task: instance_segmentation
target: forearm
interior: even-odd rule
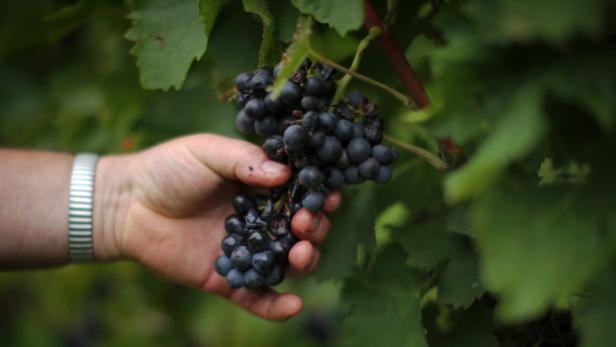
[[[71,170],[74,156],[69,154],[45,152],[0,149],[0,236],[0,268],[28,268],[63,265],[69,262],[68,241],[68,200]],[[93,216],[94,236],[94,249],[97,260],[111,260],[119,257],[116,245],[116,218],[121,212],[122,190],[122,174],[112,170],[119,170],[121,157],[102,158],[98,165],[96,178]]]

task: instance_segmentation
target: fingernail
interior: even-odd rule
[[[308,232],[313,233],[317,231],[320,224],[321,218],[321,214],[319,213],[317,213],[312,219],[310,227],[308,231]]]
[[[284,173],[286,169],[286,167],[282,164],[272,161],[268,160],[268,161],[263,162],[261,166],[261,170],[265,172],[266,174],[275,175],[280,175]]]

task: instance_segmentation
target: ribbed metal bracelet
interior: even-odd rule
[[[96,154],[83,153],[76,156],[73,166],[70,185],[69,206],[68,224],[69,246],[70,258],[72,262],[80,263],[91,262],[94,260],[93,240],[93,205],[94,189],[96,166],[99,158]]]

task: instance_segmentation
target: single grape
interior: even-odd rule
[[[257,231],[256,231],[251,234],[250,235],[247,240],[248,247],[251,252],[259,252],[264,250],[268,247],[269,243],[269,239],[264,233]]]
[[[284,106],[280,98],[274,99],[271,93],[265,96],[264,100],[264,104],[266,108],[270,113],[275,114],[279,113],[280,112],[284,109]]]
[[[334,168],[329,168],[328,170],[327,177],[325,181],[325,185],[330,188],[334,189],[339,188],[345,183],[345,178],[344,174],[340,169]]]
[[[353,126],[353,137],[356,138],[364,138],[365,136],[364,130],[363,126],[359,123],[354,123]]]
[[[379,172],[379,166],[380,168],[379,162],[374,158],[372,157],[361,163],[358,167],[359,172],[362,177],[366,179],[372,179],[376,178]]]
[[[255,72],[250,81],[250,89],[251,89],[256,91],[266,89],[264,88],[272,84],[273,84],[273,79],[272,72],[267,69],[259,69],[255,71]]]
[[[323,193],[319,191],[310,191],[303,197],[302,202],[302,206],[307,209],[314,213],[318,212],[323,206],[325,199],[325,197]]]
[[[306,130],[310,132],[314,131],[318,127],[318,123],[319,117],[317,113],[313,111],[309,111],[304,114],[303,119],[303,126]]]
[[[230,258],[232,262],[233,266],[241,271],[244,271],[251,267],[252,257],[251,253],[246,246],[239,246],[231,253]]]
[[[350,166],[344,170],[345,179],[346,183],[351,184],[359,184],[364,182],[365,180],[360,174],[358,169],[357,166]]]
[[[270,249],[272,252],[277,262],[282,262],[286,261],[288,252],[289,250],[289,246],[284,242],[277,240],[275,241],[271,241],[270,244]]]
[[[259,217],[260,215],[256,209],[254,208],[250,208],[246,214],[245,218],[245,222],[248,224],[249,223],[255,223]]]
[[[392,153],[391,148],[387,146],[382,144],[378,144],[372,148],[372,156],[381,164],[386,165],[391,163],[392,161]]]
[[[288,153],[299,153],[303,152],[306,148],[309,142],[309,137],[307,133],[303,127],[299,125],[295,124],[288,127],[285,131],[283,135],[283,142]]]
[[[322,172],[317,168],[313,166],[306,166],[299,172],[298,176],[298,180],[299,184],[306,188],[315,188],[319,186],[324,180],[324,176]]]
[[[320,159],[326,162],[332,163],[337,161],[340,157],[342,153],[342,146],[340,142],[336,137],[332,136],[325,136],[325,138],[322,146],[317,150],[317,154]]]
[[[301,98],[302,94],[302,88],[296,83],[291,81],[287,81],[281,90],[279,98],[281,102],[287,105],[293,105],[299,102]]]
[[[265,282],[265,279],[263,275],[259,273],[254,269],[251,268],[244,273],[243,279],[244,285],[246,288],[253,289],[257,289],[263,286]]]
[[[313,96],[304,96],[301,100],[301,105],[302,109],[307,110],[318,110],[319,108],[319,99]]]
[[[336,127],[335,134],[338,139],[343,142],[350,141],[353,137],[354,130],[354,126],[352,122],[348,120],[344,119],[339,119],[337,122]]]
[[[376,183],[383,184],[388,182],[392,177],[392,168],[389,166],[381,165],[379,169],[379,171],[375,179],[374,180]]]
[[[347,103],[356,108],[361,108],[362,105],[367,102],[367,99],[363,93],[357,91],[352,93],[346,98]]]
[[[238,215],[242,215],[242,216],[246,214],[250,208],[254,207],[254,203],[252,199],[251,199],[245,194],[239,194],[234,197],[233,201],[233,205],[234,209]]]
[[[227,282],[230,288],[236,289],[240,288],[244,286],[244,277],[243,273],[239,270],[234,268],[230,270],[226,276]]]
[[[252,265],[255,270],[262,274],[266,274],[271,270],[274,265],[274,253],[270,250],[265,250],[265,251],[254,254],[252,258]]]
[[[319,130],[310,134],[310,138],[309,143],[310,141],[310,147],[316,149],[320,148],[323,144],[326,136],[324,132]]]
[[[276,119],[272,116],[267,116],[263,118],[255,121],[254,127],[256,134],[262,137],[268,137],[274,135],[277,129],[278,123]]]
[[[239,105],[242,109],[249,100],[253,96],[249,94],[244,94],[238,93],[235,96],[235,100],[238,105]]]
[[[241,92],[244,92],[248,90],[250,85],[250,81],[252,77],[252,73],[243,72],[245,73],[241,73],[236,77],[235,82],[236,89]]]
[[[306,81],[304,85],[304,89],[307,94],[313,96],[319,96],[323,95],[325,91],[324,89],[325,87],[323,82],[321,78],[315,77],[309,77]]]
[[[228,233],[241,235],[243,233],[244,229],[244,224],[242,220],[237,216],[235,215],[230,215],[225,221],[225,229]]]
[[[284,162],[286,158],[286,154],[284,150],[283,138],[278,135],[274,135],[274,136],[267,138],[263,144],[263,148],[267,156],[272,160],[280,162]]]
[[[215,269],[218,274],[222,276],[226,276],[233,267],[232,263],[230,259],[230,258],[225,255],[220,255],[222,256],[217,257],[215,261]]]
[[[347,152],[350,162],[354,164],[357,164],[361,163],[369,158],[371,154],[371,148],[370,143],[366,140],[362,138],[354,138],[347,144]]]
[[[236,234],[230,234],[224,238],[221,242],[221,247],[224,253],[228,256],[238,247],[240,246],[240,236]]]
[[[319,122],[322,129],[323,129],[327,132],[334,132],[336,129],[338,120],[335,114],[331,112],[324,112],[319,115]]]
[[[279,265],[275,265],[271,271],[265,278],[265,285],[271,287],[275,286],[279,284],[283,281],[284,277],[283,267]]]
[[[254,119],[261,119],[266,115],[267,111],[263,99],[257,98],[253,98],[247,102],[244,108],[244,112],[250,117]]]
[[[236,126],[239,131],[243,134],[247,135],[251,135],[254,134],[254,119],[250,118],[244,111],[245,110],[241,110],[237,115],[236,122]]]

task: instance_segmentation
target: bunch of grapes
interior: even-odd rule
[[[217,258],[216,267],[219,274],[226,277],[230,287],[237,288],[243,286],[250,288],[276,285],[282,280],[289,250],[297,240],[290,230],[290,220],[299,209],[305,208],[315,213],[322,209],[327,195],[334,189],[339,189],[345,184],[359,184],[369,180],[384,184],[392,178],[392,164],[397,160],[398,154],[395,148],[381,144],[383,133],[383,121],[378,112],[378,107],[372,103],[360,92],[355,92],[333,105],[332,100],[337,89],[332,67],[306,60],[284,85],[276,99],[271,92],[272,85],[280,70],[280,64],[273,69],[262,68],[250,73],[242,73],[236,77],[236,101],[242,108],[236,116],[236,127],[246,135],[257,135],[265,139],[263,146],[265,152],[270,159],[289,165],[293,173],[291,180],[268,197],[250,197],[241,194],[233,201],[237,213],[227,219],[226,227],[229,234],[222,242],[224,255]],[[244,208],[243,201],[250,202],[250,208]]]

